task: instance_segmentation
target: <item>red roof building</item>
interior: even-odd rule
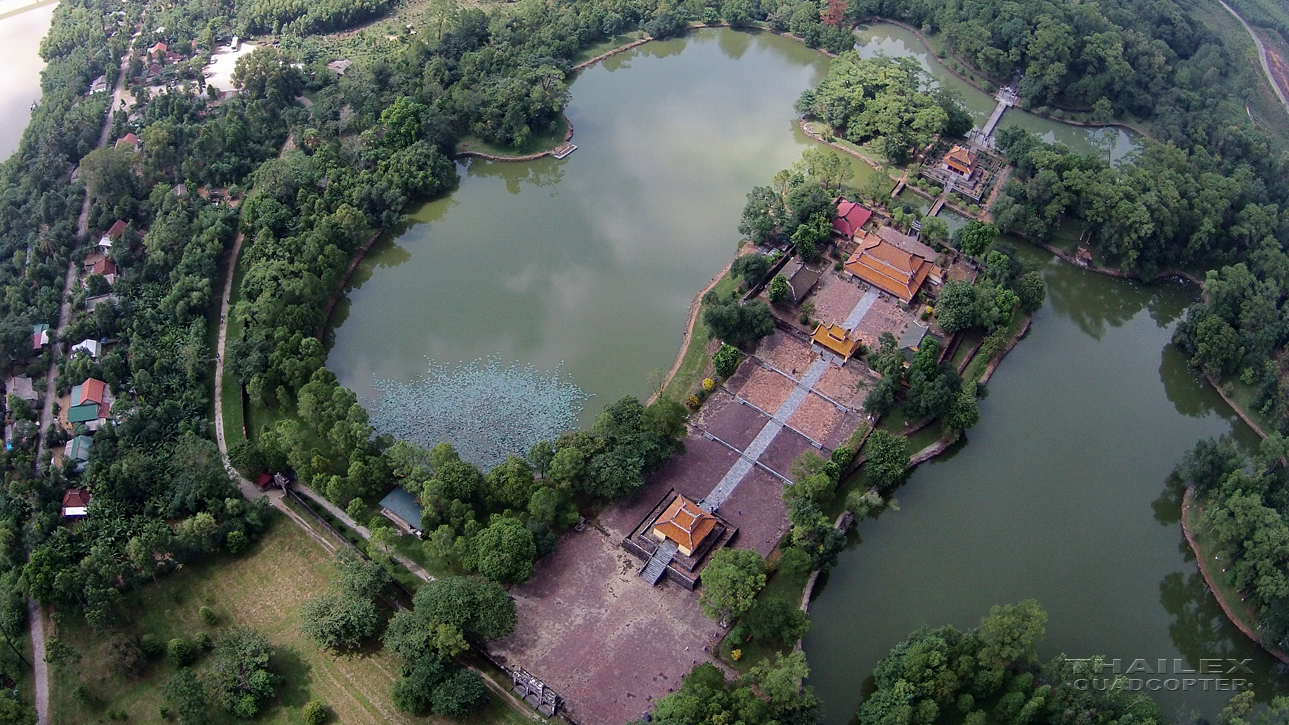
[[[678,496],[655,522],[653,528],[654,535],[660,539],[669,539],[676,543],[680,553],[685,556],[692,556],[702,542],[717,524],[716,518],[702,509],[696,504],[683,496]]]
[[[114,281],[117,273],[117,267],[115,262],[108,258],[104,258],[95,262],[90,269],[90,274],[95,274],[103,276],[110,283]]]
[[[168,46],[163,42],[157,42],[150,50],[150,54],[153,58],[165,55],[168,50]]]
[[[131,132],[117,140],[114,147],[116,149],[120,149],[124,147],[130,147],[135,150],[138,150],[140,142],[138,136]]]
[[[80,387],[80,399],[71,401],[73,405],[78,405],[89,402],[101,404],[104,402],[105,382],[92,378],[88,378]]]
[[[833,232],[845,238],[853,238],[855,235],[872,216],[872,212],[859,204],[841,198],[837,203],[837,217],[833,223]]]
[[[127,227],[127,223],[122,220],[117,220],[109,229],[107,232],[108,237],[114,240],[119,240],[123,235]]]
[[[88,506],[92,498],[91,494],[86,490],[73,488],[66,491],[63,498],[62,511],[62,516],[66,518],[77,518],[87,516],[88,510]]]

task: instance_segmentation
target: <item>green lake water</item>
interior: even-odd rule
[[[0,16],[14,13],[0,18],[0,48],[5,48],[6,56],[4,72],[0,74],[0,160],[6,159],[17,149],[23,132],[30,118],[32,103],[41,97],[40,74],[46,65],[39,55],[39,44],[48,31],[56,4],[50,4],[23,10],[32,4],[32,0],[1,0],[0,5]]]
[[[1187,554],[1177,518],[1180,492],[1168,483],[1172,467],[1197,437],[1233,433],[1247,445],[1253,440],[1211,389],[1205,388],[1168,344],[1171,330],[1194,293],[1178,285],[1141,286],[1055,263],[1045,252],[1024,248],[1043,268],[1051,292],[1028,337],[1001,365],[982,404],[982,421],[952,453],[920,468],[898,495],[902,508],[865,522],[813,603],[806,647],[830,725],[848,723],[878,659],[920,624],[971,626],[993,605],[1034,596],[1052,613],[1042,653],[1148,659],[1250,658],[1261,697],[1282,690],[1271,660],[1225,621]],[[795,128],[791,103],[826,71],[827,58],[778,36],[714,30],[644,46],[584,72],[575,82],[569,112],[580,149],[567,159],[518,164],[471,162],[462,169],[461,189],[416,211],[408,228],[381,243],[364,261],[349,297],[338,307],[328,365],[345,385],[371,397],[373,377],[408,380],[425,371],[429,360],[448,364],[491,356],[549,369],[559,366],[592,397],[584,421],[621,394],[648,395],[648,373],[673,363],[692,298],[730,261],[746,192],[798,158],[807,143]],[[1212,720],[1228,693],[1155,693],[1170,718],[1184,705]]]
[[[951,453],[918,468],[896,495],[901,508],[862,522],[810,610],[813,628],[803,643],[813,670],[811,681],[826,706],[828,724],[848,723],[862,697],[858,684],[870,676],[878,660],[919,625],[971,627],[994,605],[1035,597],[1051,614],[1040,656],[1121,658],[1125,669],[1132,660],[1181,659],[1192,670],[1201,658],[1249,658],[1259,699],[1289,691],[1276,663],[1228,622],[1204,584],[1179,526],[1180,489],[1169,475],[1197,437],[1230,434],[1244,445],[1256,445],[1256,437],[1169,345],[1171,331],[1194,292],[1177,284],[1142,285],[1124,282],[1058,262],[1045,252],[1022,246],[1027,256],[1041,263],[1050,294],[1025,340],[1009,354],[989,383],[979,423]],[[1151,692],[1170,721],[1184,711],[1196,710],[1211,721],[1232,692]]]
[[[648,396],[650,371],[669,368],[678,352],[693,297],[730,262],[738,242],[737,228],[747,192],[799,158],[808,141],[796,129],[791,105],[826,72],[828,58],[776,35],[704,30],[687,38],[649,44],[583,72],[574,85],[569,115],[579,150],[561,162],[549,158],[522,164],[473,161],[462,169],[461,189],[414,212],[415,225],[377,247],[364,261],[348,302],[340,305],[329,364],[344,385],[371,396],[373,376],[407,381],[426,370],[428,358],[448,364],[493,356],[550,369],[559,366],[593,397],[584,420],[621,395]]]

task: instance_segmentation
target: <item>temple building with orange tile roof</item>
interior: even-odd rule
[[[976,154],[962,146],[954,145],[943,159],[944,168],[964,178],[968,178],[974,173],[976,161]]]
[[[931,260],[899,248],[874,235],[870,235],[861,241],[859,247],[846,261],[844,269],[851,274],[906,303],[910,302],[930,273],[933,264]]]
[[[812,342],[817,344],[847,360],[858,352],[860,341],[856,339],[852,339],[847,331],[841,326],[831,323],[827,325],[819,323],[812,336]]]
[[[678,495],[668,508],[654,522],[652,532],[658,539],[668,539],[676,543],[679,551],[684,556],[691,556],[718,524],[717,519],[684,496]]]

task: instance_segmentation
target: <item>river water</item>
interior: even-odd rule
[[[902,508],[865,522],[812,606],[813,629],[804,642],[831,724],[848,722],[877,660],[920,624],[971,626],[993,605],[1035,596],[1051,613],[1043,653],[1147,659],[1251,658],[1261,696],[1279,690],[1272,662],[1225,621],[1188,558],[1176,516],[1180,492],[1168,485],[1169,472],[1196,437],[1232,433],[1248,445],[1252,437],[1168,345],[1171,330],[1194,293],[1175,285],[1140,286],[1057,263],[1040,250],[1021,249],[1042,265],[1051,293],[1028,338],[1009,356],[990,384],[980,423],[954,452],[920,468],[899,493]],[[731,259],[745,193],[797,159],[807,143],[793,124],[792,103],[826,71],[828,59],[778,36],[709,30],[681,39],[649,44],[586,71],[575,81],[569,113],[580,149],[567,159],[518,164],[471,162],[463,167],[460,189],[417,210],[410,226],[378,245],[363,263],[351,294],[338,309],[328,365],[345,385],[371,397],[373,377],[411,380],[433,361],[449,363],[493,356],[550,369],[559,366],[593,397],[586,416],[623,394],[647,395],[649,372],[672,364],[693,298]],[[1185,705],[1212,719],[1228,693],[1157,693],[1169,716]],[[880,26],[859,32],[868,53],[878,37],[888,52],[917,52],[898,27]],[[963,84],[962,95],[976,113],[993,107],[987,96]],[[1032,118],[1042,132],[1086,132],[1009,110],[1008,117]],[[941,67],[927,63],[943,83],[955,82]]]
[[[1256,437],[1168,344],[1172,329],[1195,293],[1176,284],[1144,285],[1124,282],[1063,263],[1043,251],[1021,245],[1022,251],[1041,266],[1050,294],[1026,339],[1009,354],[989,383],[979,423],[951,453],[918,468],[896,495],[901,509],[862,522],[810,611],[813,627],[803,643],[813,670],[811,681],[826,706],[828,724],[848,723],[862,696],[857,684],[870,675],[878,660],[919,625],[971,627],[994,605],[1035,597],[1051,614],[1040,656],[1120,657],[1126,670],[1132,660],[1182,659],[1181,669],[1193,669],[1201,658],[1249,658],[1259,699],[1289,692],[1275,662],[1227,621],[1201,579],[1179,525],[1180,489],[1169,480],[1172,469],[1198,437],[1231,434],[1243,445],[1256,445]],[[1192,709],[1212,721],[1232,692],[1152,692],[1169,719]]]
[[[17,149],[23,132],[31,116],[31,104],[41,97],[40,74],[45,65],[39,54],[39,45],[48,30],[56,4],[52,3],[32,7],[32,0],[0,0],[0,47],[5,49],[6,56],[4,72],[0,74],[0,160],[6,159]]]

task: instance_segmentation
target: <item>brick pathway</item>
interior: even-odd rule
[[[709,494],[699,504],[709,510],[719,508],[752,469],[760,457],[783,428],[786,423],[806,399],[813,387],[823,375],[829,364],[828,360],[821,358],[813,362],[796,386],[766,424]]]

